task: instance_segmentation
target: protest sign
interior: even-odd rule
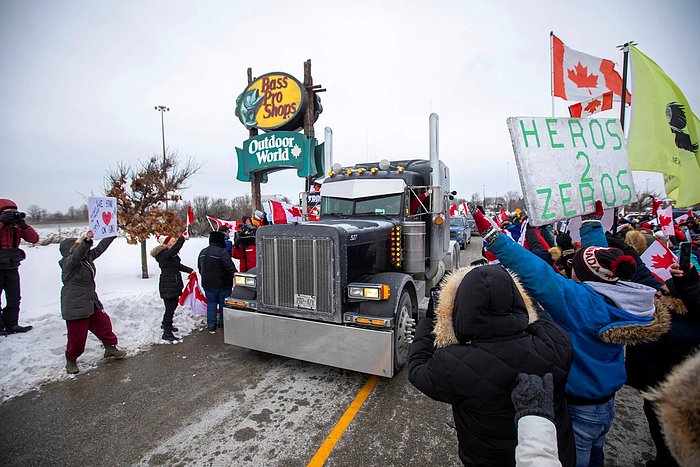
[[[526,207],[531,225],[539,226],[595,211],[595,201],[600,200],[606,209],[624,205],[632,201],[634,192],[633,181],[624,141],[624,134],[618,119],[594,119],[514,117],[507,119]]]
[[[116,198],[112,197],[88,197],[88,224],[94,235],[94,239],[100,239],[108,237],[113,237],[117,236],[117,207]]]

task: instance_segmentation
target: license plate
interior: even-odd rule
[[[295,297],[295,307],[316,310],[316,298],[317,297],[303,294],[295,294],[294,299]]]

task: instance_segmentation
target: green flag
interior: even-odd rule
[[[630,49],[633,67],[633,95],[631,125],[628,141],[628,153],[631,169],[664,173],[666,193],[669,197],[676,200],[676,205],[684,207],[700,203],[700,154],[698,150],[700,122],[693,112],[683,93],[658,65],[632,45]]]

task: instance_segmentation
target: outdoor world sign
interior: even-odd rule
[[[296,168],[298,177],[318,177],[323,175],[323,144],[317,146],[315,138],[306,138],[303,134],[286,131],[268,132],[243,141],[243,148],[236,148],[238,161],[237,181],[252,181],[251,173],[262,172],[264,182],[267,174],[279,170],[291,168]]]
[[[303,116],[306,109],[307,99],[307,94],[302,84],[295,78],[287,73],[273,72],[261,76],[250,83],[242,94],[236,99],[236,115],[247,129],[258,128],[265,131],[276,130],[297,130],[302,126]]]
[[[511,137],[525,202],[531,224],[537,226],[595,211],[595,203],[598,199],[608,208],[625,205],[633,199],[634,187],[622,130],[619,119],[597,119],[541,118],[526,117],[522,118],[509,118],[507,122]]]

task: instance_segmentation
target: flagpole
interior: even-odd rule
[[[205,215],[206,218],[209,224],[212,231],[216,230],[213,226],[213,225],[210,220],[208,215]]]
[[[556,116],[555,115],[555,100],[553,88],[554,84],[553,69],[553,31],[550,31],[550,81],[551,109],[552,117]]]
[[[623,132],[625,127],[625,109],[626,105],[627,83],[628,68],[629,54],[629,45],[637,45],[633,41],[629,41],[622,45],[617,47],[623,51],[623,70],[622,83],[621,104],[620,119]]]

